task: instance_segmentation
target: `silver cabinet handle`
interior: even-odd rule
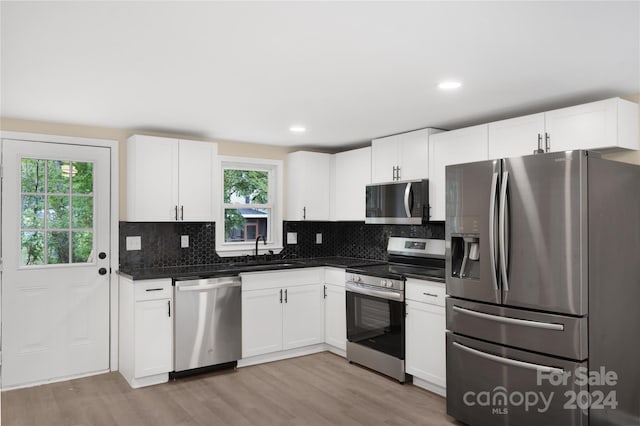
[[[504,289],[505,291],[509,291],[509,286],[507,274],[507,263],[508,259],[506,251],[506,217],[507,191],[509,171],[503,172],[503,177],[501,186],[500,201],[499,224],[499,238],[500,266]]]
[[[429,293],[424,292],[423,295],[432,297],[436,297],[437,299],[438,295],[437,294]]]
[[[401,180],[401,176],[400,173],[401,169],[400,166],[397,166],[397,180]]]
[[[397,176],[396,171],[397,173],[397,167],[395,166],[393,166],[393,171],[392,180],[395,181],[397,180]]]
[[[526,362],[503,357],[491,354],[468,347],[457,342],[453,342],[453,345],[467,352],[483,358],[507,365],[544,372],[562,374],[565,370],[559,368]]]
[[[180,207],[180,220],[184,220],[184,207],[182,204]]]
[[[307,206],[303,207],[303,220],[306,220],[306,207]]]
[[[285,303],[288,303],[288,297],[287,293],[288,291],[286,288],[284,291],[284,297],[285,297],[284,299]]]
[[[454,305],[452,309],[456,312],[501,323],[512,325],[516,325],[560,331],[564,331],[564,324],[547,323],[543,322],[506,317],[480,312],[460,307]]]
[[[410,182],[406,184],[406,186],[404,196],[404,207],[406,215],[407,218],[411,218],[411,209],[409,204],[409,200],[411,193],[411,189],[412,185],[411,182]]]
[[[168,316],[171,317],[171,307],[170,300],[166,302],[168,302]]]
[[[489,251],[492,283],[496,292],[500,289],[498,287],[497,266],[497,261],[495,253],[496,248],[495,241],[495,231],[496,209],[496,197],[499,172],[493,172],[490,195],[489,226]]]
[[[162,288],[150,288],[145,290],[146,292],[161,291],[164,289]]]
[[[283,301],[283,291],[284,290],[280,289],[280,303],[284,302]]]
[[[178,218],[178,206],[176,205],[174,207],[174,211],[175,219],[177,222]]]

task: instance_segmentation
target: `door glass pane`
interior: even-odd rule
[[[40,265],[44,264],[44,233],[42,232],[27,231],[21,233],[21,265]]]
[[[48,228],[52,228],[56,229],[69,227],[69,196],[48,196]]]
[[[75,194],[93,194],[93,164],[86,162],[72,162],[72,192]]]
[[[45,188],[44,182],[45,174],[45,160],[29,159],[22,159],[21,170],[22,192],[43,193]]]
[[[73,213],[72,218],[72,228],[93,228],[93,197],[85,197],[73,196],[73,205],[72,209]]]
[[[72,232],[72,263],[82,263],[93,262],[93,232]]]
[[[47,193],[69,193],[70,177],[70,161],[61,161],[47,160],[48,167],[47,188]]]
[[[44,228],[44,208],[45,198],[44,196],[22,195],[22,207],[21,224],[22,228]]]
[[[47,244],[48,250],[47,263],[52,264],[69,263],[69,231],[56,231],[54,232],[47,232]]]
[[[21,162],[21,239],[20,252],[21,266],[36,265],[94,262],[93,250],[94,220],[93,180],[94,164],[89,162],[80,162],[23,158]]]

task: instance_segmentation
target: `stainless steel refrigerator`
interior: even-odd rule
[[[598,154],[585,151],[568,151],[450,166],[446,168],[446,256],[447,320],[447,414],[469,425],[640,425],[640,167],[603,159]]]

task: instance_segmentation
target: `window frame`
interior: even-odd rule
[[[270,208],[268,223],[270,230],[266,245],[261,241],[258,247],[258,254],[264,254],[271,250],[278,254],[283,248],[282,242],[283,192],[283,161],[279,160],[225,156],[218,156],[218,177],[216,201],[219,206],[216,210],[218,211],[216,223],[216,251],[219,256],[223,257],[255,255],[255,242],[225,242],[224,215],[225,209],[248,208],[246,204],[224,203],[224,173],[225,169],[240,170],[252,170],[265,171],[269,173],[269,185],[268,194],[269,202],[265,204],[252,204],[249,208]]]

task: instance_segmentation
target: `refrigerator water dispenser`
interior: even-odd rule
[[[480,262],[479,237],[476,235],[465,235],[461,236],[452,236],[452,242],[451,246],[452,254],[452,275],[459,278],[476,279],[480,279]]]

